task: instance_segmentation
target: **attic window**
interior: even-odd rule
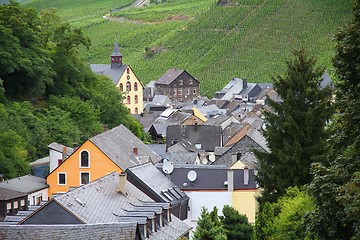
[[[193,84],[193,80],[191,79],[189,79],[189,85],[192,85]]]
[[[130,74],[130,69],[131,68],[127,67],[127,74]]]
[[[81,164],[80,167],[82,168],[86,167],[84,168],[88,168],[90,164],[89,163],[89,153],[86,151],[82,151],[80,155],[81,160]]]
[[[183,85],[183,80],[179,80],[179,85]]]
[[[134,84],[134,91],[138,91],[138,85],[136,81]]]

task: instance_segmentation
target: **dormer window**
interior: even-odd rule
[[[86,151],[82,151],[80,154],[80,167],[84,168],[88,168],[90,166],[89,159],[89,153]]]

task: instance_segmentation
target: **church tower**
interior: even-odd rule
[[[115,68],[119,68],[122,64],[122,56],[123,56],[119,51],[118,41],[117,43],[116,41],[114,48],[114,52],[111,56],[111,69]]]

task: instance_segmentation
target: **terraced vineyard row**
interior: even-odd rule
[[[211,97],[215,91],[221,88],[233,77],[247,78],[250,82],[258,82],[271,81],[271,76],[282,74],[285,68],[285,60],[290,56],[292,49],[302,47],[317,55],[320,63],[326,66],[329,73],[333,72],[331,62],[334,52],[334,44],[332,39],[338,28],[348,21],[351,14],[351,0],[238,0],[222,1],[229,4],[220,4],[214,0],[169,0],[164,3],[133,9],[127,9],[113,14],[122,18],[117,21],[110,21],[100,18],[109,10],[130,4],[128,0],[112,2],[108,1],[86,1],[87,9],[81,9],[81,0],[71,3],[67,0],[59,6],[61,15],[72,21],[77,26],[81,26],[86,33],[90,36],[93,44],[90,50],[83,50],[82,54],[89,63],[107,63],[115,41],[119,41],[120,49],[124,56],[124,62],[131,64],[140,79],[145,83],[158,78],[170,67],[182,68],[187,70],[201,81],[201,93]],[[162,49],[152,57],[144,58],[145,48],[150,48]],[[54,0],[34,0],[38,2],[51,2]],[[131,23],[127,19],[137,20]]]

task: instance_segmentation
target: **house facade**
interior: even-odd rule
[[[111,56],[111,64],[91,64],[90,67],[93,72],[104,75],[110,78],[115,86],[119,89],[123,96],[123,104],[125,104],[129,110],[131,114],[139,114],[143,113],[143,96],[144,86],[142,82],[138,78],[132,68],[128,65],[123,63],[123,55],[120,53],[118,44],[116,41],[114,48],[114,52]]]
[[[93,181],[115,171],[119,173],[123,172],[129,167],[149,162],[156,163],[162,159],[156,154],[124,126],[121,125],[91,138],[79,147],[64,161],[53,171],[47,176],[47,182],[49,185],[49,194],[50,198],[54,194],[68,192],[71,187],[78,187]]]
[[[155,87],[159,88],[164,94],[168,96],[171,100],[180,102],[191,101],[196,98],[200,97],[200,84],[199,80],[192,76],[186,71],[181,69],[171,68],[158,79],[155,83]]]

